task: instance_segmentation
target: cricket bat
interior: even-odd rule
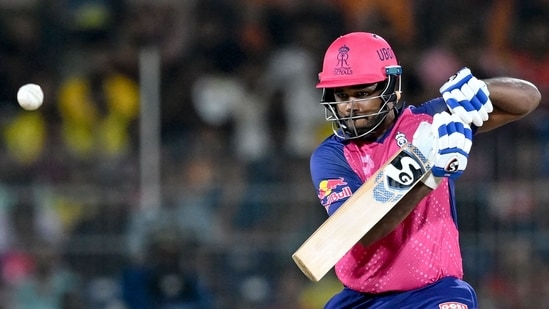
[[[407,143],[395,154],[365,183],[304,242],[291,257],[305,275],[312,281],[317,282],[365,235],[417,184],[421,179],[429,174],[432,167],[429,159],[435,138],[428,123],[424,121],[418,128],[414,137],[415,145]]]

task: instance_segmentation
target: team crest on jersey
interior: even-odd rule
[[[375,164],[373,160],[368,153],[367,155],[361,158],[362,166],[363,173],[367,176],[371,175],[372,171],[373,168]]]
[[[460,303],[456,302],[448,302],[440,304],[439,305],[439,309],[468,309],[468,306],[465,304]]]
[[[408,143],[407,139],[404,133],[400,132],[398,132],[395,137],[397,144],[400,147],[402,147]]]

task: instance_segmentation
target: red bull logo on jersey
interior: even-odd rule
[[[439,304],[439,308],[442,309],[468,309],[468,306],[464,304],[455,302],[445,302],[447,303]]]
[[[318,190],[318,197],[320,200],[322,205],[327,208],[334,202],[350,196],[352,195],[351,189],[344,180],[342,177],[336,179],[332,179],[322,180],[319,185]]]

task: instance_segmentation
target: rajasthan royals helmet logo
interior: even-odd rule
[[[348,51],[349,53],[350,48],[345,45],[344,45],[338,49],[339,54],[338,52],[337,58],[338,62],[337,66],[343,67],[347,67],[349,66],[347,62],[347,61],[349,57]]]

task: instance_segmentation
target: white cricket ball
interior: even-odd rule
[[[44,97],[43,91],[39,85],[31,83],[24,85],[20,87],[17,93],[17,99],[19,104],[23,109],[28,110],[34,110],[38,108],[42,105]]]

